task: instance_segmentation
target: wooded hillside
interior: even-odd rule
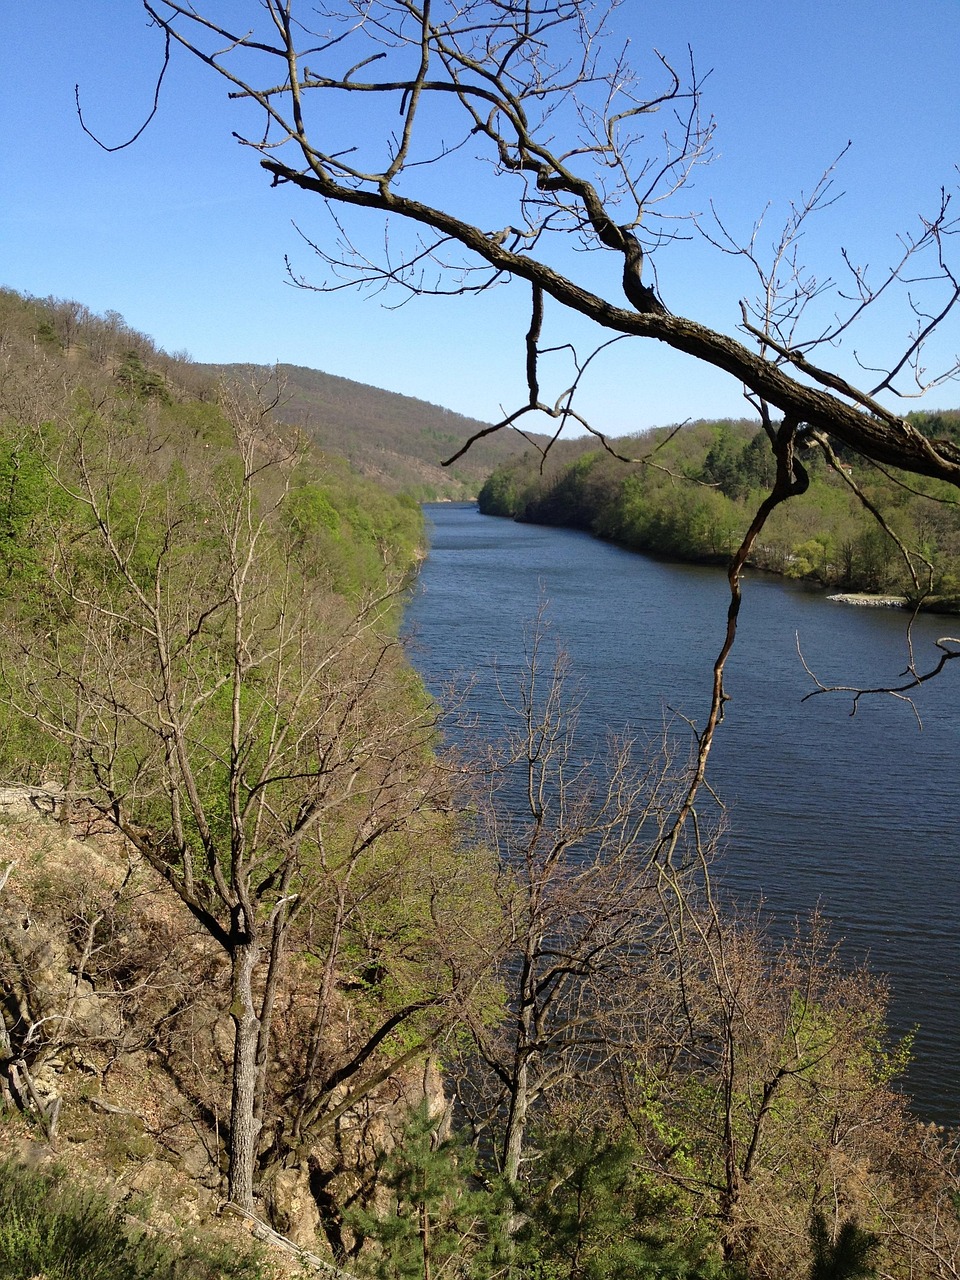
[[[12,809],[0,872],[0,1092],[19,1136],[26,1121],[46,1145],[85,1144],[85,1158],[111,1181],[133,1159],[150,1189],[163,1187],[163,1163],[189,1168],[204,1210],[225,1194],[245,1214],[255,1209],[301,1241],[347,1231],[343,1213],[418,1106],[442,1108],[432,1046],[487,996],[483,939],[486,863],[458,858],[461,830],[436,753],[436,712],[407,665],[396,634],[403,591],[420,553],[421,515],[412,498],[391,496],[271,417],[273,382],[219,390],[190,363],[167,357],[113,316],[95,317],[77,304],[4,295],[0,314],[0,771]],[[308,1189],[315,1165],[323,1169],[331,1218]],[[35,824],[34,803],[56,819],[49,829]]]
[[[588,439],[558,444],[543,462],[533,451],[501,465],[486,481],[479,498],[481,511],[534,522],[580,528],[638,551],[698,561],[726,563],[738,546],[775,477],[775,462],[766,436],[755,421],[702,421],[612,442],[618,453],[634,461],[624,462]],[[832,465],[818,449],[808,448],[800,453],[809,488],[771,515],[749,559],[753,566],[847,591],[898,595],[929,608],[954,611],[960,602],[960,509],[952,485],[866,464],[850,450],[834,454]],[[914,426],[947,439],[959,429],[960,411],[914,416]]]
[[[422,501],[474,498],[487,475],[499,464],[522,453],[528,443],[513,431],[504,430],[480,440],[448,469],[440,464],[460,450],[467,440],[488,425],[423,401],[300,366],[282,364],[277,368],[284,390],[275,414],[278,420],[300,428],[322,448],[346,458],[358,472],[373,479],[392,492],[404,491]],[[243,365],[204,366],[216,375],[242,381],[264,376],[265,370]]]

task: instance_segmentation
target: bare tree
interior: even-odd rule
[[[66,797],[60,786],[27,787],[19,784],[2,788],[6,854],[0,867],[0,1093],[5,1103],[37,1117],[50,1143],[56,1141],[65,1058],[106,1075],[111,1066],[155,1039],[174,1009],[188,1009],[197,998],[197,973],[188,949],[170,946],[174,933],[156,907],[163,894],[151,869],[145,868],[126,842],[89,840],[92,810],[76,826],[85,836],[82,845],[51,824]],[[85,876],[78,880],[77,863],[81,860]]]
[[[498,969],[508,1011],[500,1027],[473,1021],[476,1051],[469,1062],[462,1095],[478,1132],[492,1149],[510,1186],[520,1183],[528,1130],[550,1094],[570,1089],[597,1072],[632,1038],[633,1027],[617,1018],[621,987],[635,989],[630,976],[643,965],[656,939],[659,916],[659,857],[686,784],[684,760],[679,766],[665,750],[639,755],[636,742],[622,738],[599,745],[594,756],[577,739],[577,695],[570,689],[567,658],[551,648],[542,612],[530,633],[524,668],[515,687],[502,688],[508,716],[504,739],[491,770],[495,792],[485,809],[487,837],[497,852],[499,890],[506,930]]]

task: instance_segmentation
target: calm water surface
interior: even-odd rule
[[[824,683],[875,685],[893,681],[906,665],[904,618],[896,611],[851,608],[830,602],[821,594],[757,573],[746,581],[738,641],[728,667],[727,688],[732,697],[711,758],[711,779],[729,809],[721,875],[742,902],[763,901],[777,928],[821,905],[852,959],[864,957],[892,980],[892,1026],[898,1034],[919,1025],[909,1083],[919,1114],[944,1124],[960,1124],[960,946],[956,937],[960,899],[960,661],[915,696],[923,730],[908,704],[889,698],[864,699],[855,718],[843,694],[800,701],[812,686],[796,648]],[[601,735],[607,728],[657,731],[674,712],[702,723],[708,706],[712,664],[722,641],[727,598],[726,579],[720,570],[657,562],[575,533],[480,516],[472,505],[430,505],[431,549],[406,621],[413,661],[434,688],[459,675],[474,678],[469,706],[493,736],[502,714],[495,678],[520,669],[523,634],[543,596],[549,603],[549,616],[589,694],[580,720],[587,732]],[[923,617],[913,632],[920,667],[934,664],[933,639],[960,631],[960,619]]]

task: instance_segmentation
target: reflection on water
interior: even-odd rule
[[[955,934],[960,892],[960,788],[956,772],[960,739],[960,670],[950,669],[916,695],[922,730],[909,704],[889,698],[864,700],[853,717],[850,698],[838,694],[800,701],[812,686],[797,652],[824,683],[887,684],[905,669],[904,615],[831,603],[821,594],[759,574],[746,581],[738,641],[728,668],[729,704],[711,759],[711,779],[727,806],[727,838],[721,873],[728,888],[744,901],[762,898],[777,927],[821,905],[852,957],[869,956],[872,966],[892,978],[894,1029],[901,1033],[920,1023],[909,1083],[923,1117],[954,1125],[960,1121],[960,953]],[[473,677],[470,708],[493,735],[502,712],[496,682],[521,666],[522,634],[542,597],[549,601],[549,617],[588,693],[580,720],[589,734],[630,727],[657,734],[666,719],[703,721],[709,697],[711,667],[722,640],[727,601],[725,576],[719,570],[655,562],[570,531],[541,528],[480,516],[472,506],[441,504],[428,507],[433,545],[406,617],[413,662],[436,687],[458,674]],[[960,627],[958,619],[920,618],[913,636],[919,665],[934,665],[933,639]]]

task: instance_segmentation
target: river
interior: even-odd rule
[[[797,651],[823,683],[870,686],[893,682],[906,666],[905,615],[896,611],[833,604],[822,593],[760,573],[746,576],[738,640],[727,670],[728,703],[711,759],[710,778],[727,807],[727,830],[719,868],[724,884],[743,903],[762,901],[775,933],[820,905],[852,961],[865,958],[891,982],[891,1028],[896,1035],[918,1027],[907,1085],[919,1116],[945,1124],[960,1124],[960,948],[956,937],[960,900],[960,661],[918,691],[913,704],[886,696],[863,699],[854,717],[848,694],[801,699],[813,686]],[[468,706],[492,737],[503,713],[496,680],[520,669],[523,633],[545,598],[552,628],[564,644],[587,693],[580,723],[591,736],[626,727],[654,732],[679,714],[702,724],[709,701],[712,663],[722,642],[727,602],[726,576],[717,569],[656,561],[568,530],[550,529],[481,516],[472,505],[432,504],[426,508],[432,542],[404,623],[412,660],[434,690],[452,679],[472,679]],[[960,632],[960,619],[926,615],[917,620],[913,638],[919,668],[935,664],[934,639]]]

